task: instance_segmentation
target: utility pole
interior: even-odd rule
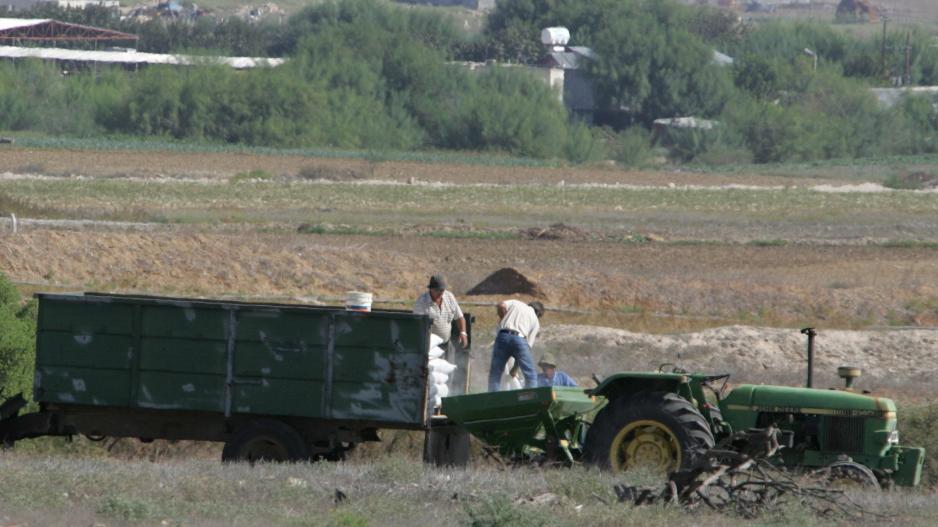
[[[882,31],[881,54],[881,65],[884,77],[888,78],[889,74],[886,63],[886,38],[887,30],[886,32],[888,18],[883,15],[882,20],[883,26]]]
[[[904,82],[904,86],[911,86],[911,34],[909,31],[907,34],[907,39],[905,49],[905,59]]]

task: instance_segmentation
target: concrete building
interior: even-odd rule
[[[12,12],[26,10],[41,5],[53,5],[64,8],[84,8],[90,5],[118,8],[119,4],[119,0],[0,0],[0,11]]]
[[[403,3],[418,5],[449,6],[459,6],[474,10],[483,11],[490,11],[494,9],[496,4],[496,0],[396,0]]]

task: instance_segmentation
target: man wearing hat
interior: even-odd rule
[[[551,353],[545,353],[538,364],[542,371],[538,376],[538,387],[549,386],[577,386],[576,382],[565,372],[557,370],[557,362]]]
[[[416,301],[413,311],[416,314],[428,315],[431,319],[431,333],[443,338],[444,344],[449,342],[451,333],[452,321],[457,321],[459,332],[459,342],[465,348],[468,344],[468,336],[464,316],[453,294],[449,292],[446,280],[441,274],[431,276],[427,287],[428,291],[423,293]]]

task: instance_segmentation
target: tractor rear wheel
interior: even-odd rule
[[[665,473],[691,468],[700,453],[714,446],[714,437],[706,421],[697,409],[688,401],[673,393],[661,392],[641,392],[629,397],[621,397],[610,402],[596,417],[589,430],[584,450],[585,461],[602,469],[617,471],[626,471],[638,468]]]
[[[267,419],[253,420],[237,431],[225,443],[222,454],[222,462],[245,461],[252,463],[256,461],[290,462],[305,461],[310,458],[310,451],[300,435],[295,429],[280,421]]]

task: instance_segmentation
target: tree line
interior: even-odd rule
[[[54,66],[30,63],[0,64],[0,128],[64,134],[125,134],[275,146],[325,146],[384,149],[451,149],[504,152],[516,155],[586,161],[611,157],[629,165],[647,161],[656,146],[667,145],[670,155],[681,160],[774,162],[938,151],[938,114],[928,99],[907,98],[891,110],[879,107],[869,88],[897,72],[896,54],[909,37],[912,82],[938,84],[938,49],[930,46],[930,36],[921,30],[887,33],[886,42],[849,36],[828,24],[795,22],[742,25],[728,12],[662,0],[500,0],[480,35],[466,35],[451,19],[426,10],[401,7],[378,0],[333,0],[306,8],[279,25],[207,18],[188,24],[155,20],[144,22],[123,21],[106,9],[63,10],[45,6],[33,14],[140,34],[139,50],[167,52],[206,50],[229,54],[291,57],[284,67],[238,72],[218,67],[176,68],[150,67],[136,74],[113,68],[64,76]],[[563,25],[571,29],[573,43],[593,48],[596,58],[584,64],[593,81],[599,111],[594,127],[571,122],[555,94],[521,68],[497,67],[475,75],[451,62],[488,59],[535,65],[546,57],[538,36],[542,27]],[[714,129],[659,134],[651,130],[655,118],[683,116],[707,118],[719,123]],[[733,66],[718,66],[711,60],[716,49],[735,57]],[[805,47],[820,57],[816,71]]]

